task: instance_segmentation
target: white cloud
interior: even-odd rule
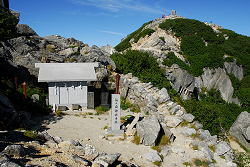
[[[166,13],[166,10],[163,9],[157,5],[157,1],[154,5],[145,4],[141,2],[138,0],[71,0],[73,3],[78,4],[93,6],[111,12],[122,12],[131,11],[151,13],[155,13],[159,14]]]
[[[127,36],[124,34],[110,31],[102,31],[101,29],[101,32],[113,34],[118,35]]]

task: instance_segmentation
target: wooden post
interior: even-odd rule
[[[119,83],[120,75],[118,73],[116,76],[116,89],[115,94],[119,94]]]
[[[26,88],[26,83],[25,82],[22,84],[23,86],[25,99],[27,99]]]

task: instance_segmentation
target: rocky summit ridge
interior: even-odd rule
[[[130,123],[121,126],[125,131],[124,137],[110,137],[104,129],[96,138],[84,139],[97,141],[91,145],[76,138],[69,140],[49,133],[50,131],[35,132],[43,139],[44,143],[36,141],[26,141],[9,143],[8,139],[19,138],[24,131],[1,131],[1,137],[5,147],[1,147],[0,162],[1,166],[119,166],[154,166],[152,162],[157,162],[165,166],[194,166],[196,161],[205,163],[209,166],[237,166],[235,153],[230,143],[215,135],[211,135],[209,131],[202,129],[203,125],[194,120],[195,116],[186,112],[182,106],[170,99],[167,89],[154,87],[151,83],[144,83],[130,73],[120,77],[120,94],[130,103],[140,108],[141,114],[136,114],[129,109],[121,111],[123,116],[129,115],[133,116]],[[96,71],[98,82],[111,78],[111,88],[114,84],[116,65],[109,55],[117,52],[112,46],[108,45],[100,48],[94,45],[90,47],[86,44],[73,38],[64,38],[58,35],[40,37],[27,25],[17,25],[19,37],[0,42],[0,63],[1,71],[5,71],[1,76],[13,78],[16,76],[22,80],[33,82],[37,81],[38,70],[34,68],[35,63],[67,63],[90,62],[100,62]],[[157,18],[145,27],[156,31],[152,34],[140,38],[136,43],[132,38],[130,42],[132,49],[150,51],[161,67],[166,70],[166,76],[175,90],[180,93],[183,99],[188,99],[197,87],[199,92],[204,86],[208,90],[214,88],[220,91],[224,101],[240,104],[239,100],[233,97],[233,87],[230,79],[225,73],[231,73],[240,80],[243,78],[243,68],[235,62],[225,62],[223,68],[204,68],[201,76],[195,77],[175,64],[169,67],[162,64],[163,60],[168,52],[172,51],[180,60],[185,61],[185,57],[180,52],[180,39],[175,36],[170,28],[167,32],[158,26],[167,19],[183,18],[182,16],[170,15],[164,18]],[[4,95],[0,93],[0,106],[2,116],[8,120],[7,126],[18,122],[33,128],[41,128],[39,124],[33,121],[31,114],[24,111],[17,111],[12,103]],[[249,112],[243,112],[230,130],[230,134],[241,136],[238,140],[249,149]],[[110,153],[108,149],[117,145],[124,145],[128,148],[133,147],[138,148],[142,145],[151,150],[133,156],[132,151],[130,156],[123,156],[128,149]],[[159,137],[164,135],[168,138],[168,143],[156,150],[151,149],[150,146],[155,146]],[[108,145],[105,151],[97,149],[99,142],[106,142]],[[209,24],[216,33],[220,33],[221,27]],[[136,137],[135,132],[140,139],[138,147],[132,142]],[[109,115],[104,121],[109,124],[110,110]],[[35,156],[36,153],[44,153],[39,156]],[[159,39],[164,36],[164,40]],[[89,117],[86,119],[94,119]]]

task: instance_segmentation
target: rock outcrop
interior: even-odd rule
[[[236,120],[230,128],[229,133],[231,135],[237,139],[241,144],[249,150],[250,150],[250,120],[250,116],[249,112],[245,111],[238,116]]]
[[[34,68],[35,63],[42,63],[40,62],[49,63],[64,63],[93,62],[100,62],[96,72],[100,72],[101,76],[99,78],[99,82],[109,74],[101,71],[107,71],[107,66],[110,65],[112,70],[116,70],[116,66],[110,57],[110,53],[107,52],[101,49],[96,46],[89,47],[81,42],[72,38],[67,39],[57,36],[52,35],[50,36],[40,37],[30,28],[24,25],[18,25],[20,32],[23,36],[16,38],[11,39],[0,43],[1,46],[0,51],[0,58],[1,70],[7,72],[3,75],[14,78],[12,77],[16,76],[23,80],[33,80],[35,81],[38,75],[38,69]],[[28,35],[31,39],[27,39]],[[108,48],[112,50],[111,46]]]

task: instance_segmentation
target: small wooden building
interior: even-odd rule
[[[38,82],[48,82],[49,102],[50,105],[62,106],[66,106],[70,108],[72,107],[72,104],[77,104],[83,107],[87,107],[88,99],[88,88],[87,81],[95,81],[97,80],[94,67],[98,67],[98,63],[36,63],[34,67],[39,68]]]

